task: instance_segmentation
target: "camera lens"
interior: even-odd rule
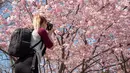
[[[53,28],[53,24],[52,24],[48,22],[47,25],[47,30],[51,30]]]

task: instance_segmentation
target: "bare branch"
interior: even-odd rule
[[[85,72],[87,69],[92,67],[93,66],[95,65],[92,65],[101,59],[98,59],[92,62],[92,63],[88,65],[87,63],[84,68],[83,68],[81,73],[85,73]]]
[[[108,49],[107,49],[94,56],[89,58],[89,59],[84,62],[87,63],[88,63],[95,58],[100,55],[104,53],[109,51],[111,48],[110,48]],[[80,63],[80,64],[73,68],[70,72],[71,73],[77,68],[81,66],[83,63]],[[112,46],[112,48],[113,48],[113,47]]]
[[[128,73],[126,69],[125,59],[122,51],[121,52],[121,56],[123,60],[123,67],[122,68],[124,69],[122,70],[126,72],[124,73]]]
[[[93,56],[96,50],[98,46],[99,47],[97,44],[94,48],[93,52],[92,50],[92,54]]]
[[[75,15],[78,14],[80,4],[78,4],[77,7],[75,14]]]
[[[79,28],[77,28],[76,31],[71,34],[71,35],[75,34],[72,38],[72,40],[73,42],[75,37],[76,37],[76,33],[78,32]]]
[[[59,45],[61,45],[59,38],[57,37],[55,32],[53,32],[56,37],[57,40]]]
[[[113,64],[105,67],[101,69],[95,70],[90,70],[84,73],[87,73],[93,71],[100,71],[110,67],[116,66],[124,63],[122,62],[121,62],[117,64]],[[126,60],[124,61],[126,62],[130,60],[130,58]],[[128,73],[128,72],[127,71],[127,73]]]
[[[107,6],[111,4],[109,3],[107,3],[107,4],[101,7],[98,11],[100,11],[107,7]]]
[[[49,60],[47,60],[49,64],[50,72],[52,73],[52,70],[51,65]]]
[[[33,20],[33,15],[32,14],[28,9],[26,5],[24,5],[27,11],[30,16],[31,21],[33,21],[32,18]]]
[[[64,63],[62,62],[59,70],[58,73],[64,73],[65,67]]]
[[[82,67],[82,72],[80,73],[84,73],[85,69],[86,71],[85,65],[86,67],[85,63],[85,59],[83,59],[83,60],[82,64],[83,62]]]
[[[45,4],[47,5],[48,4],[48,0],[44,1],[47,2]]]
[[[45,68],[46,62],[44,56],[43,57],[44,65],[42,66],[44,70],[43,69],[44,73],[45,73]]]
[[[92,62],[92,63],[88,65],[86,69],[92,67],[92,65],[102,59],[98,59]]]
[[[114,23],[110,24],[107,28],[104,29],[107,30],[113,25],[113,24]]]
[[[68,59],[70,52],[69,50],[66,57],[66,61]]]

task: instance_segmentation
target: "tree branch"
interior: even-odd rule
[[[75,15],[78,14],[80,4],[78,4],[77,7],[75,14]]]
[[[107,6],[111,4],[109,3],[107,3],[107,4],[101,7],[98,11],[100,11],[107,7]]]
[[[48,4],[48,0],[45,0],[45,4],[47,5]]]
[[[108,49],[107,49],[94,56],[89,58],[89,59],[84,62],[87,63],[88,63],[95,58],[100,55],[104,53],[109,51],[111,48],[110,48]],[[73,68],[70,72],[71,73],[77,68],[81,66],[83,63],[80,63],[80,64]],[[113,48],[113,47],[112,46],[112,48]]]
[[[126,69],[125,59],[122,51],[121,50],[121,55],[123,62],[122,60],[123,64],[123,71],[126,73],[128,73]]]
[[[110,67],[122,64],[124,62],[120,62],[122,63],[114,64],[110,65],[105,67],[101,69],[95,70],[90,70],[84,73],[87,73],[93,71],[100,71]],[[126,60],[124,61],[126,62],[130,60],[130,58]]]
[[[59,45],[61,45],[59,38],[57,37],[55,31],[54,34],[55,35]]]
[[[50,72],[52,73],[52,70],[51,65],[49,60],[47,60],[49,64]]]
[[[62,62],[59,70],[58,73],[65,73],[63,71],[65,70],[65,66],[63,62]]]
[[[102,59],[98,59],[94,61],[88,65],[86,69],[92,67],[92,65]]]
[[[15,61],[17,60],[12,56],[10,56],[8,52],[7,52],[1,48],[0,49],[0,50],[6,54]]]
[[[76,33],[78,32],[79,28],[77,28],[76,31],[71,34],[71,35],[75,34],[72,38],[72,40],[73,42],[75,37],[76,37]]]
[[[32,14],[28,9],[26,5],[24,5],[26,9],[30,16],[31,22],[33,21],[33,15]]]

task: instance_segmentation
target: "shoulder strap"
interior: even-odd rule
[[[43,40],[41,39],[42,44],[41,45],[40,49],[42,49],[43,45]]]
[[[31,49],[32,49],[37,46],[41,41],[43,46],[42,38],[40,41],[31,47]]]
[[[35,53],[32,61],[31,69],[32,73],[34,73],[35,67],[36,58],[37,58],[36,54]],[[42,49],[43,45],[43,43],[42,38],[40,41],[30,48],[33,48],[39,44],[41,41],[42,43],[40,49]]]

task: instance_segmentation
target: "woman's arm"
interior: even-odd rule
[[[40,28],[38,31],[38,33],[41,37],[41,38],[46,46],[47,48],[51,48],[53,45],[53,43],[50,37],[50,33],[49,35],[44,28]]]

